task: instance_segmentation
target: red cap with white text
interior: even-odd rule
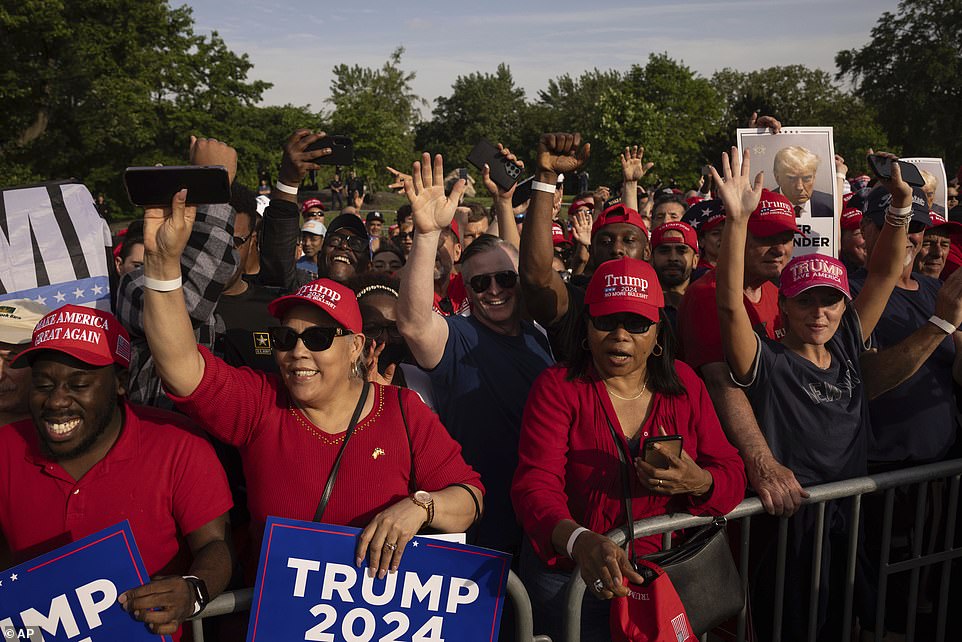
[[[15,368],[30,365],[27,355],[43,350],[50,350],[64,353],[92,366],[102,367],[117,364],[125,368],[129,366],[131,350],[129,336],[118,320],[110,313],[94,308],[68,304],[44,316],[35,326],[30,347],[19,354],[12,364]]]
[[[599,230],[608,225],[622,223],[636,226],[644,232],[646,237],[648,236],[648,231],[643,219],[637,211],[631,209],[620,203],[610,206],[602,212],[595,221],[592,227],[591,234],[592,240]]]
[[[664,305],[664,297],[657,275],[651,265],[644,261],[625,257],[604,262],[595,271],[585,293],[585,303],[588,307],[589,314],[594,317],[620,313],[631,313],[641,315],[655,322],[659,321],[659,311]]]
[[[748,231],[755,237],[770,237],[786,231],[801,232],[796,223],[795,213],[791,203],[784,195],[767,190],[763,190],[758,206],[752,213],[748,222]]]
[[[652,231],[651,244],[652,249],[656,248],[661,245],[669,243],[682,244],[689,246],[694,252],[698,253],[697,234],[694,228],[687,223],[679,221],[669,221],[658,226]],[[671,232],[671,236],[666,236]]]
[[[309,305],[319,309],[331,317],[345,329],[355,333],[362,333],[362,320],[355,293],[349,288],[330,279],[322,278],[311,282],[301,287],[293,294],[280,297],[268,304],[268,313],[281,320],[289,309],[297,305]]]
[[[844,294],[846,298],[851,299],[846,269],[843,263],[833,257],[815,254],[811,254],[793,258],[786,266],[780,275],[780,294],[787,298],[792,298],[809,289],[822,286],[834,288]]]

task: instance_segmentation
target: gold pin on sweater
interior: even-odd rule
[[[385,455],[385,451],[382,448],[378,447],[372,452],[372,457],[375,461],[379,456],[381,456]]]

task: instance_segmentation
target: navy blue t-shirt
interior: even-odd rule
[[[510,500],[510,486],[518,461],[518,448],[523,412],[529,389],[538,375],[554,362],[545,336],[531,323],[523,322],[519,336],[506,336],[494,332],[472,317],[454,316],[446,318],[449,334],[441,360],[435,368],[428,371],[441,421],[461,447],[465,461],[480,474],[486,489],[484,514],[477,531],[477,544],[516,554],[522,537]]]
[[[752,380],[743,385],[761,429],[776,459],[791,470],[802,485],[830,482],[865,475],[867,470],[868,411],[858,358],[864,349],[857,312],[850,306],[843,315],[836,332],[826,345],[832,359],[831,365],[824,370],[781,344],[766,337],[760,338]]]
[[[943,459],[955,441],[956,429],[952,368],[956,356],[952,336],[947,336],[913,376],[899,386],[869,402],[872,430],[869,442],[869,460],[881,462],[917,462]],[[928,318],[934,314],[937,295],[942,283],[937,279],[913,272],[912,277],[920,286],[914,291],[896,287],[872,336],[872,345],[882,351],[899,343],[927,323]],[[849,277],[853,296],[862,289],[867,272],[861,270]]]

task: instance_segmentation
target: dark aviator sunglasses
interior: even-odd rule
[[[289,351],[294,349],[298,340],[302,340],[307,349],[314,352],[324,351],[330,348],[335,337],[351,333],[339,327],[330,327],[312,326],[299,333],[287,326],[269,327],[269,331],[275,349],[281,351]]]
[[[484,292],[490,287],[492,279],[503,289],[510,289],[516,286],[518,274],[512,271],[503,271],[498,273],[476,275],[469,280],[469,284],[474,292],[479,294]]]

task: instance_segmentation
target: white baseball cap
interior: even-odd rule
[[[0,342],[16,345],[31,344],[33,330],[42,317],[50,311],[47,307],[29,299],[12,299],[10,300],[0,301]]]

